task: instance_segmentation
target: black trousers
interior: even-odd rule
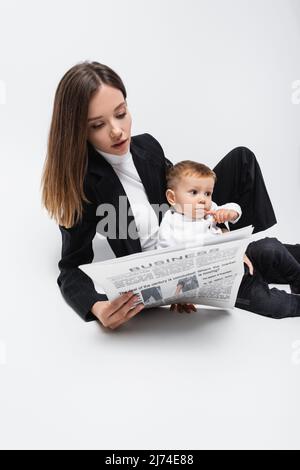
[[[213,199],[219,206],[228,202],[236,202],[241,206],[242,212],[242,216],[237,223],[230,226],[231,230],[235,230],[250,225],[254,226],[253,233],[265,230],[277,223],[275,215],[264,181],[260,167],[253,152],[245,147],[237,147],[230,151],[217,165],[214,169],[217,179],[213,194]]]
[[[290,252],[285,245],[275,238],[266,237],[262,239],[249,244],[246,253],[249,258],[252,262],[254,267],[254,274],[250,275],[248,268],[245,264],[245,272],[237,296],[236,307],[243,309],[265,316],[277,319],[300,316],[300,295],[290,294],[277,288],[270,289],[269,283],[280,283],[300,285],[300,264]],[[295,255],[300,259],[300,245],[293,245]]]
[[[300,282],[300,245],[283,244],[275,238],[266,238],[250,243],[247,249],[246,253],[254,265],[254,276],[250,275],[249,270],[245,264],[245,272],[239,290],[236,303],[237,307],[262,315],[277,319],[296,316],[300,316],[300,295],[289,294],[282,290],[275,288],[270,289],[268,283],[291,284]],[[253,233],[265,230],[277,223],[276,218],[265,184],[260,167],[253,152],[245,147],[237,147],[228,153],[217,165],[214,169],[217,179],[213,196],[213,200],[219,205],[232,201],[238,203],[242,209],[242,216],[236,224],[231,224],[231,231],[249,225],[254,225]]]

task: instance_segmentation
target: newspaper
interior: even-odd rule
[[[183,245],[173,248],[156,249],[104,261],[81,265],[78,267],[91,278],[97,291],[105,293],[109,300],[113,300],[123,293],[130,291],[134,292],[138,297],[137,303],[143,302],[145,308],[149,308],[178,303],[191,303],[228,309],[234,307],[238,291],[244,272],[243,256],[250,241],[254,226],[249,226],[241,229],[213,236],[199,245],[199,240],[192,245]]]

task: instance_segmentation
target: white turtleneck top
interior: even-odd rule
[[[150,250],[156,247],[158,231],[159,227],[158,218],[148,199],[146,192],[135,166],[133,160],[130,150],[124,155],[116,155],[101,151],[99,149],[95,148],[98,153],[111,165],[119,179],[124,189],[129,201],[135,221],[140,240],[142,251]]]

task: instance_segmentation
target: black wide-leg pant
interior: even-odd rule
[[[280,241],[275,238],[266,237],[253,242],[248,245],[246,252],[254,267],[254,274],[250,275],[248,268],[245,264],[245,272],[238,293],[235,306],[261,315],[277,319],[300,316],[300,295],[289,294],[283,290],[276,288],[270,288],[269,283],[279,283],[300,285],[300,264],[284,245]],[[297,255],[299,257],[300,247],[298,244]]]
[[[277,319],[296,316],[300,316],[300,295],[289,294],[282,290],[276,288],[270,289],[268,283],[275,283],[291,284],[295,282],[299,284],[300,274],[300,245],[283,244],[275,238],[266,237],[249,244],[246,253],[254,265],[254,276],[250,275],[249,270],[245,264],[245,272],[239,290],[236,303],[237,307],[262,315]],[[229,226],[233,230],[250,225],[254,226],[253,233],[265,230],[277,223],[276,218],[264,181],[260,167],[253,152],[245,147],[237,147],[228,153],[217,165],[214,169],[217,179],[212,199],[219,205],[229,202],[236,202],[242,207],[242,216],[238,222]]]
[[[265,230],[277,223],[275,215],[264,181],[260,167],[253,152],[245,147],[237,147],[230,151],[214,168],[217,178],[213,194],[213,201],[220,205],[230,202],[238,203],[241,207],[242,211],[242,216],[237,223],[229,225],[231,230],[235,230],[250,225],[254,226],[253,233]]]

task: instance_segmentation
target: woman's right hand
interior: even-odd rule
[[[120,296],[115,299],[111,301],[98,301],[92,306],[91,311],[105,328],[115,329],[121,325],[126,322],[138,313],[144,308],[144,304],[140,303],[134,307],[133,306],[140,298],[131,292],[120,295]]]

